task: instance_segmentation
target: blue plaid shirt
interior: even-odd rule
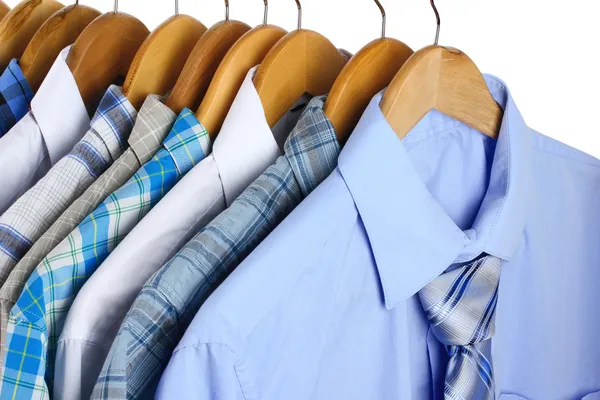
[[[13,59],[0,77],[0,137],[7,133],[20,119],[26,115],[29,110],[29,104],[33,97],[33,93],[18,63],[18,59]]]
[[[153,397],[159,379],[183,333],[202,303],[241,261],[336,167],[339,147],[333,127],[323,112],[325,96],[314,98],[308,106],[285,144],[285,154],[238,197],[230,207],[205,228],[147,282],[121,327],[95,387],[92,399],[143,399]]]
[[[209,153],[211,146],[208,133],[189,109],[184,109],[156,156],[142,167],[127,183],[111,195],[44,259],[29,279],[18,301],[11,311],[7,332],[4,375],[0,392],[0,399],[34,399],[43,398],[52,392],[56,346],[71,304],[81,287],[119,243],[167,192],[190,170]]]

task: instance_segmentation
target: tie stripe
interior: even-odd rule
[[[501,260],[491,256],[485,256],[469,264],[442,274],[419,292],[420,299],[435,335],[448,349],[449,360],[446,373],[444,396],[446,400],[494,399],[494,390],[493,366],[490,360],[490,339],[494,332],[494,319],[498,296]]]

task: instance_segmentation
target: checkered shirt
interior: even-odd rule
[[[29,112],[29,104],[33,97],[33,93],[18,63],[18,59],[13,59],[0,77],[0,138],[5,134],[22,118]]]

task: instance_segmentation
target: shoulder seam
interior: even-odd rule
[[[587,165],[593,167],[600,168],[600,159],[597,163],[587,162],[589,161],[579,160],[566,154],[562,154],[555,151],[540,147],[538,144],[535,144],[535,148],[539,151],[544,153],[558,157],[577,163]],[[590,157],[594,157],[586,153],[582,152],[582,153],[587,155]],[[574,149],[576,151],[580,151],[582,150]]]

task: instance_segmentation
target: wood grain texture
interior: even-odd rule
[[[153,94],[164,95],[173,88],[191,52],[201,37],[208,30],[201,22],[187,15],[177,15],[168,19],[159,26],[148,36],[137,53],[131,65],[123,87],[123,92],[136,109],[140,108],[148,95]]]
[[[32,38],[45,21],[53,14],[64,7],[61,3],[53,0],[25,0],[20,3],[5,16],[0,23],[0,69],[4,70],[13,58],[20,58]]]
[[[254,79],[254,83],[264,108],[268,124],[272,128],[303,94],[322,95],[328,93],[345,64],[344,58],[330,41],[323,36],[313,31],[307,30],[296,30],[283,37],[272,49],[267,55],[259,67]]]
[[[167,101],[167,106],[176,113],[180,113],[186,107],[193,110],[198,108],[219,65],[228,51],[241,36],[251,29],[249,25],[238,21],[230,20],[219,22],[210,28],[200,39],[191,53],[173,90]]]
[[[402,66],[414,52],[407,45],[395,39],[389,38],[373,40],[351,58],[337,78],[330,92],[324,108],[325,112],[335,129],[338,140],[341,144],[346,142],[373,97],[382,90],[387,87]]]
[[[10,10],[10,8],[5,2],[0,0],[0,20],[1,20],[7,15]]]
[[[98,103],[109,86],[120,78],[124,79],[137,52],[150,33],[143,23],[133,16],[123,13],[115,13],[111,12],[102,15],[94,20],[81,34],[72,47],[67,59],[67,64],[72,72],[84,102],[92,115]]]
[[[287,32],[282,28],[271,25],[261,25],[247,32],[232,46],[219,66],[211,82],[207,92],[196,114],[197,118],[210,133],[211,139],[215,139],[240,88],[250,69],[260,64],[271,49]]]
[[[41,84],[60,52],[66,47],[74,43],[84,29],[96,18],[100,15],[99,11],[90,7],[82,5],[72,5],[63,8],[55,13],[49,18],[44,23],[30,41],[21,58],[19,64],[33,91],[35,93]]]
[[[415,53],[400,70],[387,89],[380,105],[382,112],[400,139],[404,138],[417,123],[430,111],[434,109],[464,123],[490,137],[498,138],[503,112],[492,96],[480,71],[467,55],[456,49],[437,46],[429,46]]]

